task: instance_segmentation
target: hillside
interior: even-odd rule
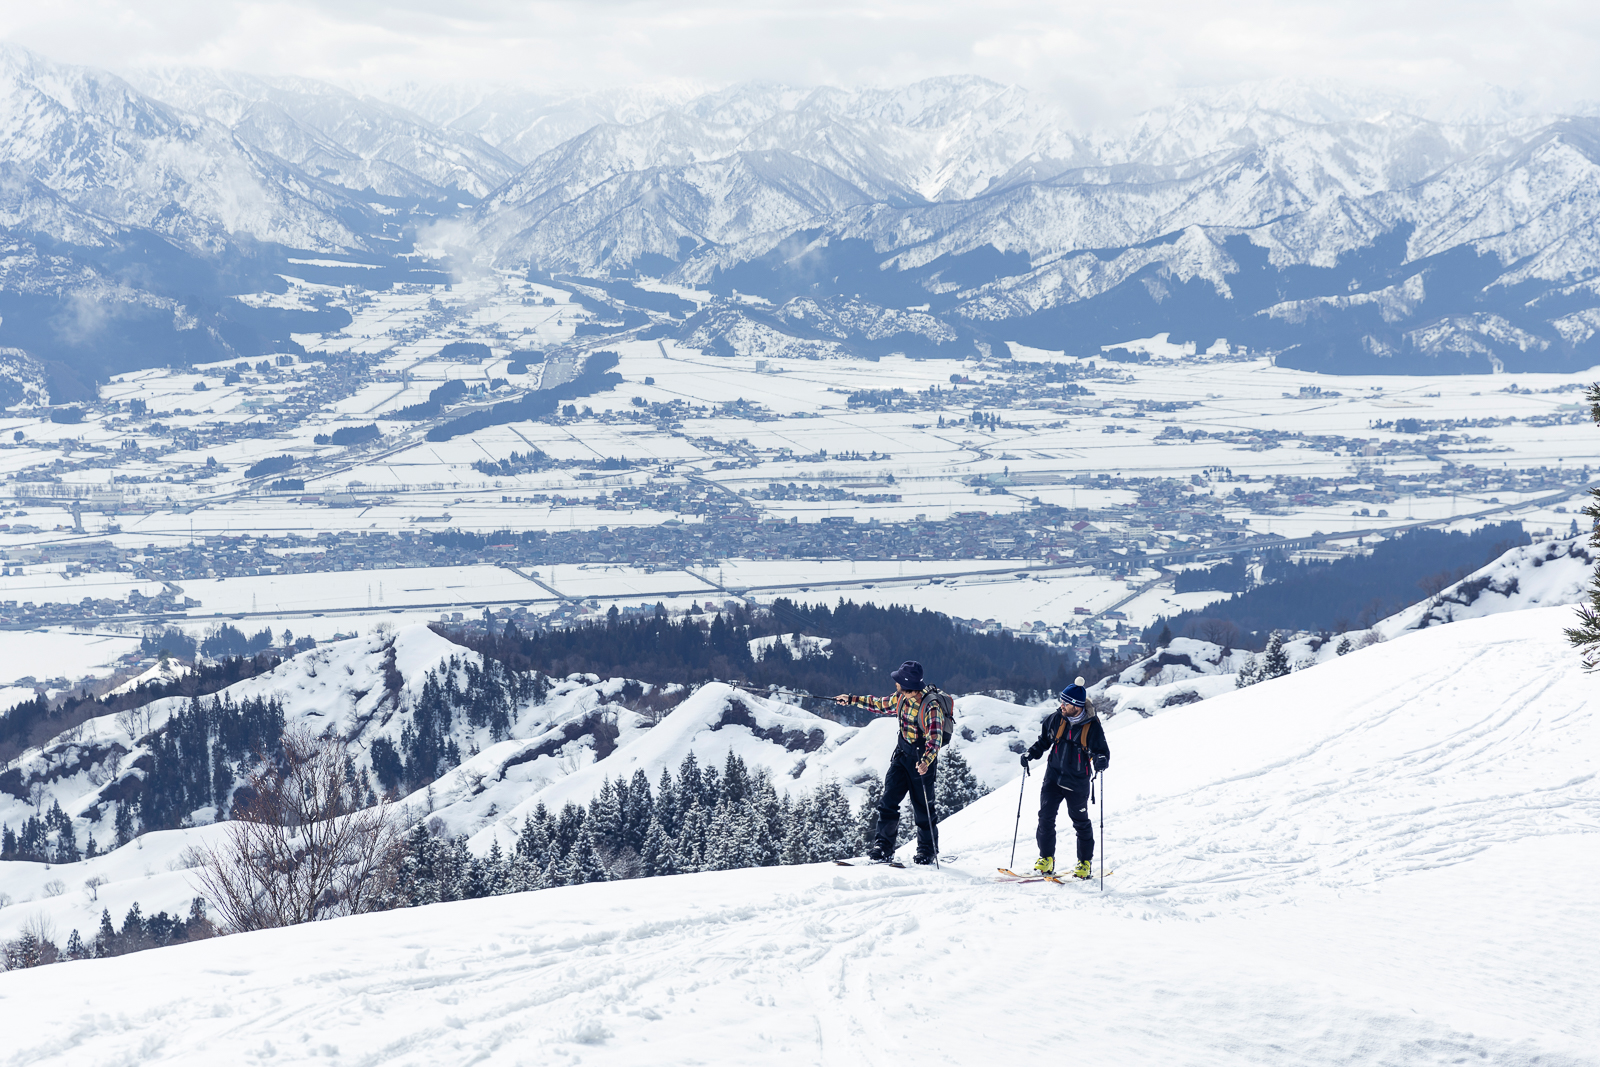
[[[833,782],[854,810],[887,767],[895,729],[888,719],[851,727],[774,698],[712,682],[693,691],[578,673],[564,678],[509,671],[419,625],[320,647],[197,701],[167,696],[133,711],[97,717],[24,754],[0,774],[0,823],[21,840],[26,822],[60,805],[63,830],[46,819],[45,853],[0,861],[0,893],[44,907],[64,936],[74,927],[87,934],[108,906],[119,918],[136,902],[146,912],[184,913],[198,890],[185,852],[219,841],[226,832],[217,810],[232,803],[254,747],[271,747],[275,729],[329,731],[348,742],[362,794],[393,792],[403,825],[425,823],[447,837],[466,837],[475,854],[512,850],[526,818],[538,809],[587,804],[609,781],[626,782],[640,772],[653,784],[692,753],[701,766],[721,768],[731,752],[754,773],[769,773],[778,792],[802,798]],[[960,696],[954,743],[984,789],[1007,780],[1021,745],[1032,740],[1041,712],[981,695]],[[50,896],[46,887],[59,880],[78,886],[92,877],[105,880],[96,893]],[[0,909],[0,938],[13,934],[36,909]]]
[[[1115,731],[1105,799],[1110,876],[1105,885],[993,885],[987,874],[1008,859],[1016,800],[1014,782],[947,822],[943,871],[805,867],[750,870],[568,888],[368,916],[0,977],[8,1018],[33,1020],[0,1063],[169,1062],[613,1063],[879,1062],[908,1046],[935,1062],[975,1063],[999,1056],[1058,1056],[1066,1042],[1086,1062],[1418,1065],[1445,1062],[1596,1064],[1600,1033],[1590,1001],[1600,965],[1600,920],[1588,903],[1600,866],[1595,828],[1600,802],[1592,760],[1600,733],[1587,679],[1560,633],[1570,613],[1558,608],[1506,613],[1417,632],[1292,675]],[[1068,1029],[1058,1026],[1062,966],[1094,1007]]]
[[[1584,600],[1594,576],[1594,558],[1585,538],[1570,535],[1512,548],[1431,595],[1374,623],[1370,628],[1334,634],[1303,631],[1290,637],[1284,646],[1290,669],[1297,670],[1347,654],[1350,650],[1432,626],[1530,608],[1578,604]],[[1238,672],[1254,660],[1252,652],[1185,635],[1091,686],[1091,694],[1108,717],[1130,711],[1144,718],[1233,690]],[[1181,632],[1198,631],[1192,624]]]

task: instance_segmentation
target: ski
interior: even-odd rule
[[[1048,881],[1058,884],[1065,884],[1068,880],[1083,882],[1093,881],[1103,876],[1097,874],[1084,878],[1073,876],[1064,877],[1056,874],[1047,875],[1029,874],[1023,874],[1004,868],[997,868],[997,881],[1010,884],[1014,883],[1018,884],[1042,881]],[[1108,877],[1116,871],[1106,871],[1104,876]]]
[[[905,864],[895,860],[874,860],[867,858],[860,858],[847,860],[843,859],[833,861],[838,865],[850,867],[860,867],[876,865],[885,865],[901,869],[905,869]]]

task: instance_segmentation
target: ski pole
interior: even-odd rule
[[[1015,853],[1020,825],[1020,815],[1025,795],[1025,781],[1030,772],[1027,764],[1023,763],[1024,775],[1019,781],[1021,785],[1016,821],[1014,828],[1013,846],[1010,863],[1008,865],[1008,870],[1015,870]]]
[[[937,826],[936,815],[926,776],[921,776],[930,829],[930,834],[933,844],[933,850],[936,870],[942,870],[939,858],[939,850],[937,836]]]
[[[1100,872],[1101,891],[1104,892],[1104,881],[1106,866],[1106,845],[1104,825],[1104,786],[1103,782],[1104,772],[1100,770],[1095,777],[1101,778],[1099,791],[1100,819],[1100,849],[1101,853]]]

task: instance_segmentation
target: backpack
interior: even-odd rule
[[[1063,759],[1072,758],[1076,766],[1087,772],[1092,765],[1093,755],[1088,746],[1087,741],[1091,725],[1097,717],[1092,708],[1086,704],[1090,712],[1082,723],[1075,727],[1071,726],[1063,714],[1059,719],[1052,748],[1059,748],[1064,742],[1070,748],[1070,756],[1063,752]]]
[[[939,744],[941,748],[949,744],[953,734],[954,712],[954,697],[933,685],[929,684],[924,689],[923,704],[932,701],[937,709],[940,717],[940,737]]]

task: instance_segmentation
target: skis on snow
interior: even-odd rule
[[[1006,868],[997,868],[997,874],[996,881],[1004,883],[1018,884],[1045,881],[1057,884],[1065,884],[1069,880],[1054,874],[1047,875],[1028,873],[1019,873]],[[1082,879],[1074,877],[1070,881],[1092,881],[1094,876]],[[1115,871],[1107,871],[1107,877]]]
[[[864,856],[851,859],[840,859],[833,861],[838,865],[850,867],[860,867],[878,865],[885,865],[897,868],[904,869],[906,865],[896,860],[891,859],[885,860],[875,860]]]

